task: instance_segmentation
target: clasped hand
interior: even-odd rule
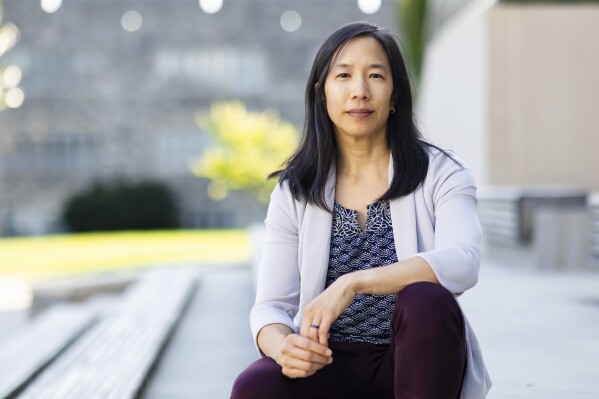
[[[349,280],[345,275],[339,278],[310,303],[305,308],[299,334],[291,334],[287,335],[278,356],[275,360],[281,365],[283,374],[291,378],[300,378],[309,376],[332,362],[332,352],[328,347],[329,330],[332,324],[347,308],[353,301],[355,294],[350,287]]]

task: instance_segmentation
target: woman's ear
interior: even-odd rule
[[[394,95],[392,95],[390,102],[390,114],[394,114],[396,111],[396,106],[395,108],[396,100]]]
[[[390,103],[390,108],[394,109],[396,108],[397,100],[395,93],[394,92],[391,96]]]
[[[317,81],[314,86],[315,94],[315,96],[318,96],[319,94],[319,85]],[[320,95],[322,100],[324,101],[325,99],[324,92],[321,92]]]

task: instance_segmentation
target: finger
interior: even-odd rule
[[[328,346],[328,339],[330,335],[329,332],[330,332],[331,322],[327,319],[326,318],[321,321],[320,326],[318,330],[318,341],[321,345],[329,347]]]
[[[282,370],[283,374],[291,378],[297,378],[306,377],[313,374],[317,371],[321,369],[326,366],[326,364],[322,364],[310,362],[295,358],[289,357],[285,357],[282,363]]]
[[[304,378],[308,377],[312,375],[318,371],[318,370],[309,371],[294,369],[282,368],[282,373],[286,376],[293,379],[298,378]]]
[[[293,358],[301,359],[302,360],[323,365],[329,364],[331,358],[320,354],[297,347],[293,346],[294,347],[287,347],[282,350],[283,355]]]
[[[319,319],[313,319],[311,322],[308,332],[308,338],[309,338],[314,341],[318,342],[319,341],[318,334],[319,336],[320,323]]]
[[[289,369],[295,369],[299,370],[308,371],[316,370],[322,367],[322,365],[317,364],[304,360],[298,358],[290,357],[286,357],[283,363],[283,367]]]
[[[310,331],[311,319],[313,319],[306,314],[304,314],[300,328],[299,334],[303,337],[308,337],[309,329]]]
[[[318,342],[305,337],[300,336],[296,334],[291,335],[287,338],[291,344],[295,346],[306,350],[326,357],[330,357],[332,355],[332,351],[326,346],[322,345]]]

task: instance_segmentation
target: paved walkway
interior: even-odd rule
[[[478,285],[459,299],[478,337],[494,384],[489,399],[516,398],[539,399],[566,399],[599,398],[599,273],[545,273],[516,270],[486,261],[482,266]]]
[[[486,261],[482,264],[479,284],[459,299],[478,336],[494,383],[488,399],[599,399],[599,272],[544,273],[516,269]],[[248,325],[248,316],[254,297],[249,266],[219,267],[208,269],[203,266],[201,281],[180,324],[171,339],[141,398],[148,399],[211,399],[228,398],[231,386],[237,374],[257,357]],[[25,312],[0,313],[0,340],[25,323]]]
[[[544,273],[515,270],[488,261],[483,263],[478,285],[459,299],[471,323],[477,332],[494,384],[488,399],[584,399],[599,399],[599,273]],[[143,397],[147,399],[227,398],[236,375],[256,357],[248,325],[248,314],[253,298],[249,268],[224,269],[215,269],[205,274],[185,317],[172,339]]]
[[[202,269],[199,285],[180,324],[171,339],[142,397],[146,399],[213,399],[228,398],[231,387],[237,375],[259,355],[254,348],[249,325],[249,312],[254,300],[254,292],[250,280],[250,267],[226,267],[220,266],[210,270]]]

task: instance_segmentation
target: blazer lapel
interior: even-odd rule
[[[303,270],[300,271],[302,280],[302,293],[306,294],[305,299],[314,298],[324,290],[325,286],[329,260],[330,242],[332,226],[332,214],[314,205],[308,204],[306,208],[305,218],[303,223],[305,230],[303,235],[304,241],[302,249],[303,255]],[[334,167],[329,175],[325,189],[326,202],[331,211],[334,207],[335,189],[336,180]]]
[[[390,209],[397,257],[399,261],[415,255],[418,251],[416,216],[416,208],[414,191],[412,193],[390,201]],[[394,173],[392,158],[390,156],[389,167],[389,184],[391,183]]]

